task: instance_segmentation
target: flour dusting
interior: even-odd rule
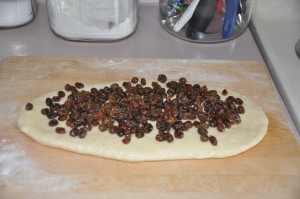
[[[8,113],[10,114],[6,114],[0,115],[0,119],[5,122],[2,123],[1,128],[2,129],[8,129],[15,124],[15,120],[17,117],[18,112],[17,103],[5,102],[1,102],[2,105],[1,110],[4,113]]]
[[[147,64],[146,67],[142,68],[136,70],[136,73],[141,74],[149,74],[156,73],[157,75],[163,73],[167,73],[168,69],[167,67],[163,67],[159,65],[153,64]]]
[[[0,186],[5,186],[10,188],[16,191],[21,191],[30,187],[33,191],[37,193],[54,192],[61,192],[68,191],[77,187],[77,185],[75,182],[54,174],[50,173],[39,168],[26,152],[25,150],[15,144],[11,141],[3,138],[0,142],[0,149],[1,147],[0,156]]]
[[[81,64],[82,62],[85,66],[86,65],[93,69],[100,69],[104,67],[107,69],[113,70],[120,67],[124,64],[125,64],[131,60],[129,59],[109,59],[99,58],[95,58],[92,60],[86,60],[88,61],[80,60]]]

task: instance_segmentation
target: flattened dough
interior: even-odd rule
[[[48,126],[49,121],[47,117],[41,114],[41,109],[46,107],[45,102],[45,98],[57,95],[57,91],[46,94],[31,101],[34,106],[32,111],[25,111],[25,104],[20,113],[18,120],[18,125],[22,132],[29,136],[41,144],[74,152],[107,158],[133,162],[146,161],[185,159],[221,158],[235,155],[243,152],[257,145],[263,138],[267,132],[268,124],[268,118],[260,107],[246,97],[237,93],[227,89],[230,95],[241,98],[244,102],[245,114],[241,114],[242,122],[238,125],[233,125],[230,129],[226,129],[223,133],[218,132],[215,128],[208,128],[209,135],[214,135],[218,141],[218,145],[214,146],[207,142],[201,142],[199,135],[194,127],[189,130],[185,135],[183,139],[175,139],[172,143],[155,141],[155,137],[158,131],[155,127],[155,123],[152,123],[154,127],[152,132],[148,134],[143,138],[139,139],[133,135],[130,144],[123,144],[120,137],[104,132],[100,132],[96,126],[92,131],[88,132],[87,136],[83,139],[71,137],[68,133],[64,134],[59,134],[55,133],[55,127]],[[100,88],[111,85],[111,83],[102,83],[92,86],[85,86],[84,90],[89,90],[93,87]],[[208,86],[208,89],[216,89],[220,95],[223,88]],[[60,122],[58,126],[65,127],[69,133],[70,128],[66,126],[64,122]]]

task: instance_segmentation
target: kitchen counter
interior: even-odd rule
[[[0,63],[5,57],[12,56],[77,56],[123,58],[151,58],[174,59],[222,60],[257,61],[264,63],[264,60],[249,28],[240,36],[233,40],[221,43],[207,44],[194,43],[182,40],[169,34],[160,26],[159,19],[159,13],[158,0],[140,0],[139,21],[137,29],[131,36],[122,40],[114,42],[83,42],[69,41],[59,37],[52,32],[49,25],[48,16],[46,5],[46,0],[38,0],[39,9],[36,17],[34,21],[24,26],[10,29],[4,29],[0,30]],[[294,129],[297,139],[300,139],[298,133],[291,121],[291,125]]]
[[[109,43],[76,42],[65,40],[55,35],[51,30],[49,24],[45,0],[39,0],[39,10],[37,16],[33,22],[24,26],[16,28],[0,30],[0,61],[9,56],[82,56],[112,57],[127,58],[163,58],[194,59],[207,59],[230,60],[242,60],[263,61],[261,55],[249,30],[236,39],[225,43],[209,44],[203,44],[187,42],[177,38],[171,35],[161,28],[159,21],[159,12],[158,3],[140,2],[140,20],[136,32],[128,38],[117,42]]]
[[[51,31],[48,19],[48,15],[46,5],[46,0],[38,0],[39,9],[36,17],[34,21],[24,26],[10,29],[0,29],[0,63],[5,57],[12,56],[77,56],[123,58],[151,58],[174,59],[222,60],[257,61],[264,63],[264,60],[249,28],[240,36],[233,40],[221,43],[208,44],[194,43],[182,40],[169,34],[160,26],[159,19],[159,13],[158,0],[140,0],[139,21],[137,29],[131,36],[122,40],[114,42],[81,42],[69,41],[59,37]],[[299,137],[296,129],[294,134]]]
[[[192,43],[175,38],[162,29],[159,24],[158,3],[141,3],[139,25],[136,32],[127,39],[112,43],[95,43],[67,41],[54,35],[49,26],[45,0],[39,0],[39,11],[35,20],[28,25],[12,29],[0,30],[0,60],[2,64],[0,70],[0,129],[1,133],[0,146],[0,198],[150,198],[241,198],[297,198],[300,194],[300,149],[294,138],[286,110],[278,94],[273,82],[276,78],[271,79],[265,63],[249,29],[242,35],[236,39],[228,42],[215,44],[204,44]],[[257,146],[246,152],[229,158],[194,160],[130,163],[82,155],[41,145],[21,133],[16,124],[18,113],[23,103],[55,88],[59,88],[67,82],[83,81],[89,84],[97,83],[100,76],[104,82],[125,79],[135,74],[142,76],[155,77],[159,71],[165,71],[173,78],[188,75],[192,81],[200,80],[209,84],[221,84],[249,97],[263,108],[269,119],[268,131],[264,139]],[[19,56],[9,58],[3,61],[7,56]],[[151,58],[149,59],[133,59],[135,58]]]

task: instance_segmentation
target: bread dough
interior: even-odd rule
[[[214,135],[217,139],[218,145],[214,146],[207,142],[201,142],[200,137],[195,126],[186,132],[182,139],[175,139],[172,143],[156,141],[155,136],[158,133],[154,123],[152,123],[154,127],[152,132],[139,139],[132,135],[130,144],[123,144],[122,140],[119,136],[111,134],[107,132],[100,132],[96,126],[90,131],[84,139],[76,137],[71,137],[68,133],[64,134],[59,134],[55,132],[55,128],[48,125],[49,119],[45,116],[41,114],[41,109],[46,107],[45,102],[45,98],[57,95],[57,91],[45,94],[31,101],[34,107],[31,111],[25,110],[25,105],[23,106],[18,119],[18,125],[22,132],[29,136],[41,144],[74,152],[107,158],[133,162],[146,161],[186,159],[221,158],[235,155],[243,152],[257,145],[263,138],[267,132],[268,124],[268,118],[261,108],[245,96],[227,89],[230,95],[241,98],[244,102],[245,114],[240,114],[242,121],[239,125],[233,125],[230,129],[226,129],[223,133],[217,131],[216,128],[208,128],[209,135]],[[113,83],[101,83],[93,86],[85,86],[84,90],[89,90],[93,87],[100,89]],[[209,90],[217,90],[220,96],[223,88],[208,86]],[[58,126],[63,127],[69,132],[70,128],[66,126],[64,122],[59,122]],[[60,102],[64,101],[65,97]]]

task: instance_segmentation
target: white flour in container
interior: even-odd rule
[[[57,34],[67,39],[78,40],[112,40],[121,39],[133,33],[137,24],[137,0],[86,0],[48,0],[47,5],[51,29]]]

